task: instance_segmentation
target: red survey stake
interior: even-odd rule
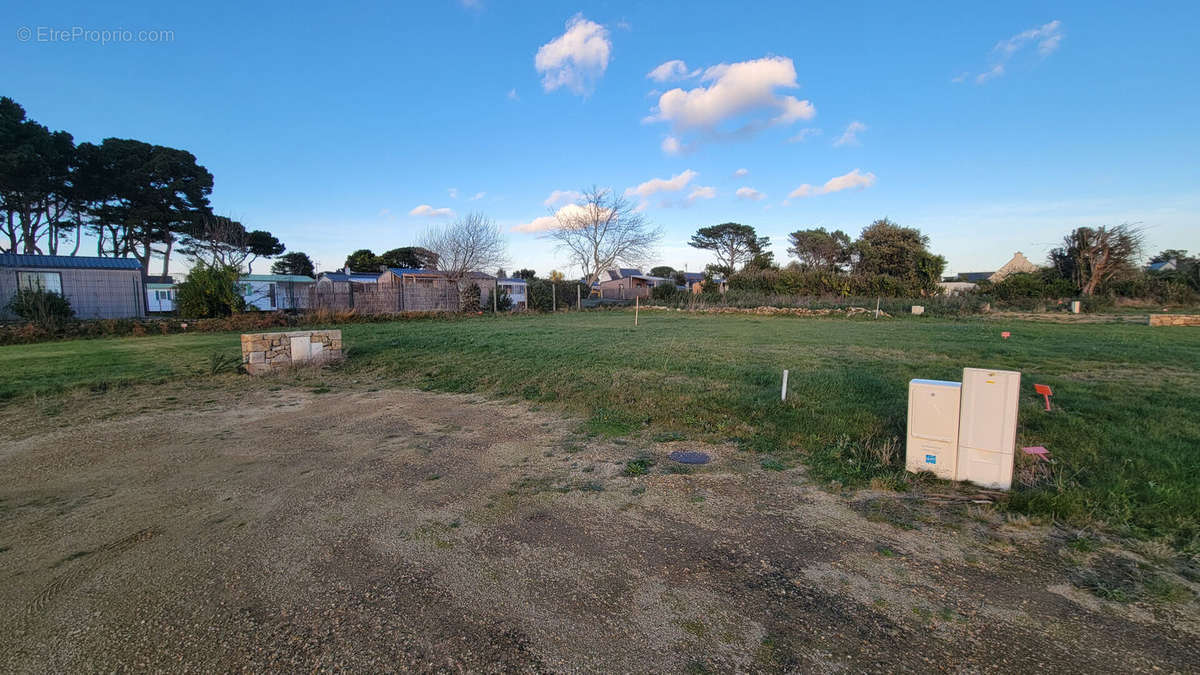
[[[1045,403],[1045,411],[1051,411],[1050,398],[1053,394],[1051,389],[1048,385],[1036,384],[1034,386],[1036,392],[1044,397]]]

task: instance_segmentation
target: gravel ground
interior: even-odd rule
[[[64,401],[11,403],[0,411],[0,669],[9,672],[146,670],[687,671],[1200,671],[1200,626],[1194,569],[1149,562],[1111,544],[1073,548],[1066,534],[974,507],[952,513],[879,492],[844,496],[817,489],[800,470],[766,471],[733,447],[581,437],[577,422],[509,403],[416,391],[347,391],[319,394],[294,386],[236,385],[217,395],[180,383],[105,394],[77,394]],[[1118,582],[1133,575],[1170,581],[1170,600],[1130,599],[1138,582],[1117,602],[1086,579]],[[706,450],[716,461],[689,473],[674,473],[665,454],[682,448]],[[658,459],[648,476],[624,477],[623,464],[643,452]]]

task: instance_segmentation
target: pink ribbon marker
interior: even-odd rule
[[[1001,335],[1003,339],[1008,339],[1011,335],[1012,334],[1008,331],[1002,331]]]
[[[1026,454],[1038,456],[1040,459],[1048,461],[1048,450],[1042,446],[1030,446],[1028,447],[1023,447],[1023,450]]]

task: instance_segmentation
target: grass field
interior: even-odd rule
[[[878,321],[643,312],[636,328],[630,311],[345,325],[341,326],[350,356],[337,373],[396,386],[511,397],[581,415],[590,433],[734,442],[759,456],[764,470],[804,462],[814,477],[843,485],[909,489],[913,479],[902,472],[907,380],[914,378],[958,379],[965,365],[1021,370],[1023,389],[1018,445],[1045,445],[1055,459],[1049,471],[1038,471],[1023,460],[1017,470],[1027,483],[1014,491],[1007,508],[1083,526],[1096,524],[1139,537],[1169,538],[1180,550],[1200,553],[1200,332],[1185,328],[1157,328],[1126,324],[1059,325],[1038,323],[904,318]],[[210,375],[213,355],[238,356],[237,334],[199,334],[64,342],[0,348],[0,396],[9,400],[87,386],[98,392],[115,386]],[[1032,383],[1048,384],[1055,390],[1054,411],[1046,413]],[[790,400],[778,401],[782,369],[790,369]],[[1000,330],[1011,330],[1012,339],[1001,340]]]

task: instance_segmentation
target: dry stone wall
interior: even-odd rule
[[[1150,326],[1200,326],[1200,315],[1181,315],[1159,314],[1150,314],[1148,322]]]
[[[342,343],[340,330],[317,330],[267,333],[241,334],[241,340],[243,363],[249,374],[257,375],[292,366],[308,363],[323,363],[342,359]]]

